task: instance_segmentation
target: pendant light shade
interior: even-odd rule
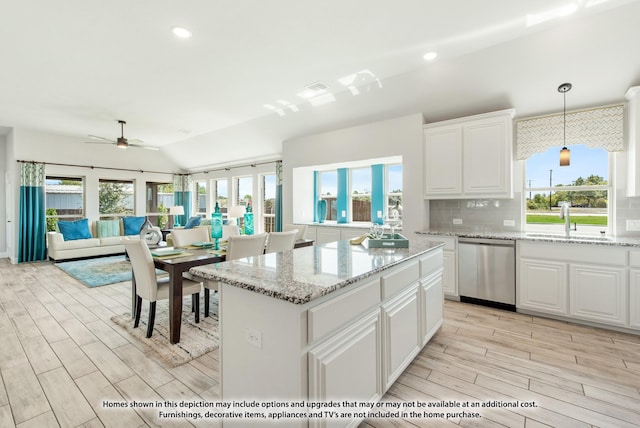
[[[569,83],[562,83],[558,88],[558,92],[563,93],[563,139],[564,145],[560,152],[559,166],[570,166],[570,150],[566,146],[566,94],[573,86]]]

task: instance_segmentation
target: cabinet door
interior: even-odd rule
[[[456,257],[456,252],[449,250],[443,250],[443,290],[445,295],[452,296],[458,296],[457,276]]]
[[[568,315],[567,299],[568,295],[567,272],[567,264],[543,260],[521,258],[519,264],[517,291],[517,307],[554,314],[563,315]]]
[[[362,236],[363,235],[368,233],[369,231],[368,229],[352,228],[341,228],[341,239],[345,240],[346,239],[350,239]]]
[[[629,324],[631,328],[640,329],[640,269],[630,269],[629,280],[630,280],[629,287],[630,287],[629,294],[629,302],[630,320]]]
[[[324,342],[312,348],[308,353],[309,373],[309,401],[325,401],[346,399],[360,401],[377,401],[382,395],[380,332],[380,313],[377,309]],[[338,427],[350,425],[354,421],[347,419],[310,419],[310,426],[314,427],[325,426]]]
[[[462,171],[461,167],[462,151],[462,129],[460,125],[453,125],[426,129],[424,130],[425,139],[425,198],[436,198],[444,196],[460,196],[462,192]]]
[[[506,133],[511,132],[510,120],[501,118],[473,122],[464,126],[463,133],[463,193],[468,196],[479,195],[488,195],[512,197],[511,178],[511,135]]]
[[[387,303],[383,305],[382,315],[383,361],[385,389],[388,389],[418,353],[422,344],[420,337],[420,324],[418,291],[418,283],[415,284]]]
[[[626,273],[624,268],[618,268],[601,266],[572,264],[570,268],[570,315],[574,317],[608,324],[627,325],[627,290]]]
[[[443,277],[441,273],[436,273],[423,281],[421,286],[422,314],[422,345],[426,344],[442,325],[443,321],[443,308],[444,304],[443,285]]]
[[[316,243],[319,244],[334,242],[340,240],[341,238],[340,228],[336,227],[328,226],[324,227],[322,226],[318,226],[316,232]]]

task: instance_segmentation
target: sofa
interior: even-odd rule
[[[100,220],[93,222],[90,227],[87,219],[70,222],[58,221],[58,231],[51,231],[47,233],[47,250],[49,259],[54,261],[120,254],[124,254],[125,249],[121,239],[126,236],[140,236],[140,230],[146,218],[142,217],[126,217],[115,220]]]

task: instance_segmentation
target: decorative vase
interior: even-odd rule
[[[327,201],[323,199],[321,199],[317,201],[317,219],[319,223],[324,223],[326,218],[327,212]]]
[[[219,249],[218,244],[219,239],[222,238],[223,230],[223,224],[222,213],[220,213],[218,202],[217,201],[215,206],[214,211],[211,215],[211,236],[215,244],[215,250]]]
[[[252,211],[251,204],[248,204],[244,216],[244,234],[247,235],[253,235],[254,233],[254,215]]]

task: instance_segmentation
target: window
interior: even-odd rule
[[[319,190],[320,198],[327,200],[327,211],[326,220],[337,220],[337,170],[332,170],[330,171],[323,171],[319,173]]]
[[[275,231],[275,213],[276,191],[276,174],[266,174],[261,176],[261,182],[262,198],[261,202],[263,222],[263,232],[270,232]]]
[[[45,203],[46,213],[47,231],[55,231],[59,219],[67,221],[72,221],[80,219],[84,217],[84,183],[82,178],[74,177],[69,177],[47,176],[45,183]]]
[[[214,211],[216,202],[218,203],[221,213],[223,213],[223,218],[225,217],[228,209],[228,181],[225,179],[218,180],[213,180],[212,188],[214,189],[213,195],[213,202],[211,210],[212,212]]]
[[[371,167],[367,167],[363,168],[351,169],[351,213],[352,221],[356,221],[371,222],[371,198],[372,176]]]
[[[194,208],[194,213],[203,217],[206,217],[207,211],[206,202],[207,196],[207,192],[206,181],[198,181],[194,183],[195,187]]]
[[[526,231],[533,232],[564,233],[564,220],[559,217],[560,204],[567,201],[571,207],[570,218],[572,226],[578,235],[599,235],[600,231],[607,231],[609,222],[611,189],[608,152],[601,148],[588,148],[583,145],[568,146],[571,151],[571,165],[559,167],[559,147],[550,148],[545,152],[532,155],[526,161],[525,199],[526,207]]]
[[[153,225],[160,227],[161,229],[167,227],[168,223],[168,208],[174,205],[174,187],[172,183],[147,182],[145,191],[146,197],[146,214]]]
[[[249,176],[242,177],[235,177],[235,189],[236,205],[246,206],[250,203],[253,207],[252,197],[253,199],[253,177]]]
[[[392,209],[398,211],[398,215],[402,218],[402,191],[403,187],[402,172],[402,164],[386,165],[386,183],[385,187],[386,197],[386,211],[390,216],[392,213]]]
[[[133,181],[109,180],[99,179],[99,214],[101,219],[116,218],[134,214],[134,186]]]

